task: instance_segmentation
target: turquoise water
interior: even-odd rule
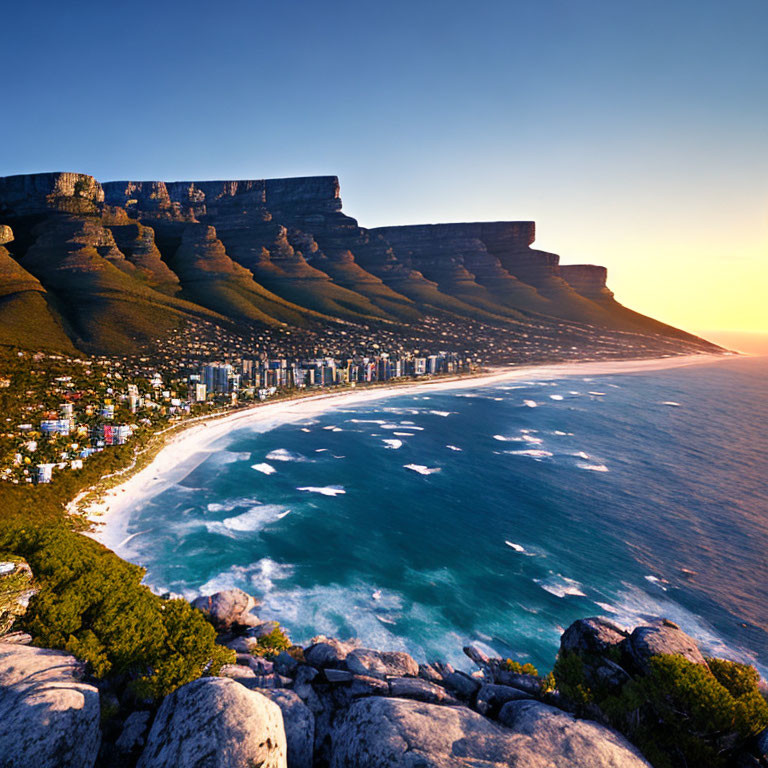
[[[237,428],[179,482],[133,508],[127,525],[131,540],[117,551],[148,569],[147,582],[156,588],[191,595],[236,585],[262,597],[264,617],[280,619],[299,643],[319,633],[356,638],[376,647],[408,650],[419,658],[462,662],[461,646],[471,642],[550,669],[562,630],[577,617],[600,614],[629,625],[659,614],[677,621],[711,650],[768,665],[768,437],[767,359],[752,358],[657,372],[507,383],[491,387],[397,396],[356,407],[337,406],[321,416],[259,434],[251,428]]]

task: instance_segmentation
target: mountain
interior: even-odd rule
[[[118,181],[101,184],[90,176],[73,172],[0,177],[0,222],[6,245],[0,248],[0,318],[4,321],[0,342],[31,346],[38,341],[52,348],[76,347],[89,352],[126,353],[160,338],[194,318],[236,330],[267,328],[375,327],[407,337],[412,327],[447,323],[487,329],[525,339],[528,331],[596,338],[606,333],[712,350],[705,341],[623,307],[606,286],[606,268],[593,265],[560,265],[559,256],[532,248],[535,238],[534,222],[485,222],[398,226],[367,229],[342,211],[338,178],[331,176],[229,181]],[[33,308],[39,332],[29,333],[20,319],[29,315]]]

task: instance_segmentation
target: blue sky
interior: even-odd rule
[[[631,3],[619,1],[439,2],[142,2],[129,3],[6,3],[3,16],[2,70],[4,115],[0,119],[0,175],[51,170],[78,170],[104,180],[128,178],[173,179],[256,178],[330,173],[340,176],[345,209],[366,225],[478,219],[536,219],[540,246],[563,254],[563,262],[594,261],[608,265],[612,285],[628,304],[690,327],[768,328],[768,312],[754,287],[768,288],[768,6],[766,0]],[[698,268],[683,306],[674,292],[651,287],[646,275],[658,267],[677,282]],[[725,314],[705,314],[713,289],[731,291],[734,301]]]

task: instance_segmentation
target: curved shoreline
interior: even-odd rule
[[[460,377],[371,388],[353,389],[309,395],[295,399],[261,403],[228,415],[198,417],[198,421],[182,424],[179,432],[168,440],[147,465],[118,485],[103,492],[98,500],[86,504],[84,510],[94,527],[88,534],[111,549],[117,549],[130,538],[127,529],[129,518],[125,513],[130,506],[140,500],[151,498],[179,481],[215,451],[217,441],[227,437],[232,430],[246,427],[258,432],[266,432],[279,426],[312,417],[335,408],[380,399],[423,392],[482,387],[506,381],[524,379],[540,380],[582,375],[592,376],[656,371],[730,359],[730,356],[696,354],[677,357],[598,362],[568,362],[506,368],[469,377]]]

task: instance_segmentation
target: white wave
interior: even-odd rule
[[[523,401],[523,404],[528,407],[533,408],[537,407],[537,403],[535,401],[528,399],[527,399]]]
[[[385,624],[392,625],[397,624],[396,620],[377,614],[374,614],[376,619]]]
[[[304,427],[305,428],[301,428],[301,431],[306,433],[310,433],[312,431],[308,428]]]
[[[677,402],[671,401],[666,401],[661,403],[663,405],[673,407],[681,407],[681,404]]]
[[[595,396],[605,396],[606,394],[605,392],[593,391],[589,391],[588,394]]]
[[[585,470],[599,472],[607,472],[609,471],[608,467],[604,464],[596,463],[598,464],[593,464],[582,462],[577,462],[577,467]]]
[[[267,460],[287,462],[295,461],[298,462],[307,460],[300,454],[294,453],[284,448],[280,448],[269,452],[265,457]]]
[[[263,558],[248,566],[233,565],[227,570],[212,577],[199,587],[198,594],[208,595],[228,589],[239,588],[249,591],[254,589],[261,593],[270,592],[274,587],[274,581],[285,579],[291,576],[293,572],[293,566],[286,564],[281,564],[269,558]]]
[[[385,420],[367,419],[350,419],[347,421],[351,423],[366,424],[379,424],[379,425],[387,423]]]
[[[553,395],[549,395],[550,399],[557,401],[561,401],[564,399],[562,395],[552,394]]]
[[[424,465],[414,464],[408,464],[404,465],[404,469],[405,468],[422,475],[428,475],[439,472],[442,470],[438,467],[434,468],[431,468]]]
[[[427,412],[430,414],[435,415],[443,417],[447,417],[451,415],[453,413],[448,411],[431,410]]]
[[[595,604],[608,613],[614,614],[618,614],[618,609],[610,604],[605,602],[595,601]]]
[[[463,449],[454,445],[450,444],[446,445],[447,448],[453,451],[462,451]]]
[[[666,592],[668,588],[662,584],[662,580],[657,577],[653,575],[644,575],[644,579],[653,584],[657,586],[662,590]]]
[[[258,500],[252,497],[240,497],[223,502],[212,502],[207,505],[207,510],[210,512],[224,512],[231,511],[239,507],[252,506],[260,503]]]
[[[338,428],[334,425],[331,425],[323,427],[323,430],[329,431],[334,431]]]
[[[413,437],[415,433],[409,432],[394,431],[392,434],[399,437]]]
[[[330,449],[324,448],[318,448],[320,449],[315,449],[316,454],[317,453],[322,452],[326,452]]]
[[[505,454],[512,455],[526,456],[538,459],[539,458],[544,458],[553,456],[552,452],[541,449],[522,449],[524,450],[510,451],[504,451]]]
[[[382,439],[387,448],[394,449],[399,449],[403,445],[403,441],[398,439]]]
[[[279,505],[258,505],[239,515],[227,518],[221,521],[212,521],[204,523],[209,533],[217,533],[227,535],[234,533],[251,533],[259,531],[269,524],[285,517],[290,511]]]
[[[251,452],[237,452],[222,450],[220,451],[216,451],[212,453],[212,461],[221,465],[234,463],[238,461],[243,461],[251,458]]]
[[[346,493],[345,489],[342,486],[334,485],[332,486],[316,487],[314,486],[300,487],[296,489],[300,491],[315,493],[333,497]]]
[[[264,474],[269,475],[274,474],[277,470],[272,466],[265,462],[263,463],[258,463],[251,466],[251,468]]]
[[[560,598],[564,598],[567,596],[573,596],[584,597],[586,596],[582,589],[582,585],[576,580],[557,574],[555,574],[545,579],[533,579],[544,590]]]
[[[586,452],[580,451],[573,454],[571,454],[577,457],[580,458],[587,460],[591,458]]]
[[[517,552],[523,553],[527,550],[521,545],[510,541],[505,539],[505,544],[512,549]]]

